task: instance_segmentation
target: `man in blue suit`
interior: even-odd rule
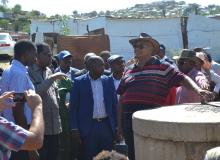
[[[117,96],[115,91],[113,83],[108,76],[102,75],[104,71],[104,62],[99,56],[93,56],[89,58],[86,66],[89,72],[75,79],[71,93],[70,98],[70,122],[72,131],[75,138],[82,142],[84,149],[83,155],[85,160],[90,160],[100,152],[103,150],[112,150],[113,145],[113,141],[116,130],[116,116]]]

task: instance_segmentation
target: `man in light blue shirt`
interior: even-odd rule
[[[14,47],[14,58],[11,65],[6,69],[4,71],[2,75],[1,84],[0,82],[1,93],[8,91],[13,91],[16,93],[24,93],[25,90],[34,90],[34,86],[29,77],[28,74],[26,66],[28,66],[32,65],[35,60],[36,56],[36,48],[34,44],[30,41],[23,40],[17,42]],[[28,129],[28,125],[30,125],[31,121],[31,111],[29,107],[24,103],[16,103],[14,108],[12,109],[7,109],[3,111],[3,116],[10,121],[14,122],[19,125],[26,129]],[[14,159],[19,159],[19,158],[24,160],[28,158],[28,154],[23,152],[20,155],[19,151],[18,154],[14,152],[11,159],[16,158]]]

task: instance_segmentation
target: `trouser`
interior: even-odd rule
[[[59,145],[58,140],[59,142],[58,137],[58,135],[46,135],[45,134],[44,139],[43,147],[39,150],[40,160],[57,160],[58,156]]]
[[[106,150],[111,151],[113,148],[113,138],[114,138],[112,129],[111,128],[108,118],[105,118],[105,119],[101,121],[93,120],[93,125],[90,132],[87,137],[84,137],[83,140],[83,148],[84,146],[83,159],[86,160],[92,160],[97,154],[103,150]]]
[[[123,132],[125,140],[125,142],[128,146],[128,154],[129,160],[135,160],[135,152],[134,141],[132,125],[132,116],[134,112],[141,110],[147,109],[151,109],[156,108],[152,106],[148,107],[143,105],[124,105],[123,108],[122,122],[123,128]]]
[[[28,160],[29,158],[29,156],[28,151],[26,151],[22,150],[17,152],[13,151],[12,151],[11,155],[10,160]]]

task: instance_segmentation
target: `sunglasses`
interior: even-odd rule
[[[133,48],[144,49],[144,48],[148,48],[148,46],[146,45],[141,44],[139,45],[133,45]]]
[[[183,65],[188,63],[190,61],[188,60],[178,60],[177,64],[178,62],[178,65]]]

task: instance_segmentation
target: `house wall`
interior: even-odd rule
[[[182,36],[181,32],[180,19],[178,18],[175,18],[171,19],[107,19],[106,24],[106,32],[109,36],[110,40],[111,50],[114,53],[116,53],[124,55],[126,59],[128,59],[133,56],[133,49],[131,45],[130,45],[128,41],[133,38],[137,37],[141,32],[145,32],[155,38],[161,43],[162,43],[167,47],[167,51],[169,55],[171,55],[175,54],[175,51],[183,47],[182,42]]]
[[[70,31],[70,35],[82,35],[87,34],[87,24],[90,31],[95,30],[101,28],[105,28],[105,33],[109,35],[110,41],[110,47],[112,52],[118,54],[122,54],[127,60],[133,56],[133,50],[131,46],[128,41],[133,38],[137,36],[142,32],[146,32],[147,33],[158,40],[158,41],[166,46],[167,55],[171,57],[174,55],[178,55],[183,46],[181,27],[180,18],[153,19],[123,19],[100,17],[83,20],[76,20],[70,19],[68,23]],[[200,47],[212,47],[209,51],[212,55],[215,60],[220,60],[220,54],[218,54],[220,41],[220,21],[218,20],[195,15],[191,15],[188,19],[187,28],[188,40],[188,44],[189,48]],[[60,33],[60,29],[59,22],[39,21],[32,21],[31,29],[31,33],[35,33],[38,26],[38,32],[55,32]]]
[[[187,31],[188,32],[189,48],[202,47],[204,48],[207,47],[211,49],[207,50],[212,56],[213,58],[214,59],[219,61],[220,59],[220,35],[220,20],[219,20],[208,18],[201,16],[195,15],[191,15],[188,20]]]
[[[98,18],[94,18],[85,20],[76,20],[74,26],[75,24],[75,28],[73,32],[72,33],[72,34],[77,35],[82,35],[88,33],[87,30],[87,24],[89,27],[89,31],[95,30],[101,28],[106,28],[106,18],[104,17],[96,17]]]

